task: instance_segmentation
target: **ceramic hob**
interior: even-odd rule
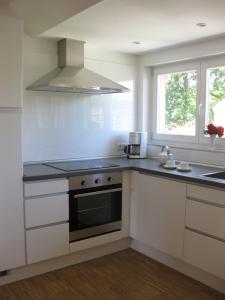
[[[116,167],[119,167],[119,165],[113,164],[107,162],[101,161],[87,160],[83,160],[85,161],[70,161],[64,162],[48,163],[44,164],[44,165],[58,169],[64,171],[77,171],[81,170],[100,169]]]

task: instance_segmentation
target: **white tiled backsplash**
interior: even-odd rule
[[[96,157],[118,155],[117,144],[128,140],[128,132],[132,126],[132,98],[126,94],[93,96],[56,94],[55,93],[33,92],[28,91],[26,95],[24,103],[23,124],[23,155],[24,161],[51,160],[60,159]]]

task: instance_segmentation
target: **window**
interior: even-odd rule
[[[207,71],[207,76],[206,101],[207,99],[206,106],[206,114],[207,112],[206,121],[206,125],[210,123],[218,124],[219,125],[225,127],[225,66],[219,66],[221,67],[212,68],[208,68]]]
[[[197,70],[191,70],[189,71],[177,72],[166,74],[162,74],[158,75],[157,81],[158,99],[158,112],[157,133],[164,134],[195,136],[196,118],[196,112],[197,90]]]
[[[198,60],[192,62],[180,63],[157,67],[153,68],[153,105],[152,126],[152,136],[154,140],[161,140],[179,142],[187,142],[203,144],[209,143],[209,137],[204,135],[204,131],[209,123],[225,127],[225,57],[221,56],[215,58]],[[218,144],[225,144],[225,138],[216,140]]]

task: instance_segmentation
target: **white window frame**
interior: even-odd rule
[[[199,124],[199,118],[200,96],[199,98],[200,92],[200,62],[196,61],[191,61],[193,62],[177,63],[164,66],[154,67],[153,72],[153,110],[152,121],[153,119],[152,128],[152,139],[158,141],[186,142],[191,143],[197,143],[199,139],[199,130],[198,132]],[[162,74],[166,74],[170,73],[186,71],[190,71],[195,69],[197,72],[197,89],[196,110],[197,112],[196,117],[195,136],[178,135],[157,133],[158,114],[159,110],[158,109],[159,105],[158,96],[158,76]]]
[[[200,104],[201,109],[200,120],[200,127],[199,143],[202,144],[209,144],[209,136],[204,135],[203,131],[207,128],[205,127],[207,115],[206,107],[207,108],[206,98],[207,78],[207,69],[210,68],[214,68],[222,66],[225,66],[225,55],[220,56],[206,59],[202,60],[201,65],[201,81],[200,86],[201,84],[200,95],[200,99],[201,97]],[[225,138],[217,138],[216,141],[216,145],[225,145]]]

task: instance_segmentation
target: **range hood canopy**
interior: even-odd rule
[[[96,94],[102,94],[121,93],[129,91],[129,89],[88,69],[84,68],[84,41],[79,41],[67,39],[63,39],[58,42],[58,67],[50,72],[34,83],[27,88],[28,90],[37,91],[65,92],[73,93]]]

